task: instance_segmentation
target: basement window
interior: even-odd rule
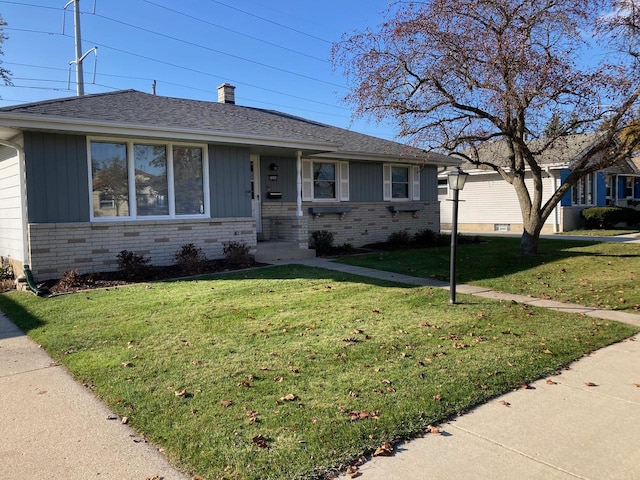
[[[507,232],[511,231],[511,225],[509,224],[494,224],[494,231],[497,232]]]

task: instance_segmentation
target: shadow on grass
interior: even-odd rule
[[[600,242],[580,240],[562,240],[540,239],[538,253],[531,255],[524,255],[519,252],[520,239],[513,237],[482,237],[480,243],[458,245],[457,272],[457,282],[464,283],[485,280],[507,276],[531,269],[549,263],[569,259],[575,257],[614,258],[637,257],[632,254],[622,254],[608,255],[604,253],[590,252],[578,249],[600,244]],[[431,278],[443,281],[449,281],[450,246],[425,249],[375,253],[341,258],[339,262],[348,264],[380,269],[425,278]]]
[[[12,300],[10,296],[5,294],[0,294],[0,311],[23,332],[27,333],[31,330],[46,325],[43,321],[26,310],[19,304]],[[10,338],[5,334],[0,336],[0,338]],[[16,334],[10,336],[22,336],[16,332]],[[9,331],[10,335],[12,332],[10,329]]]

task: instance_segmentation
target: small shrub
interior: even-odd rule
[[[333,252],[338,255],[348,255],[354,253],[356,249],[354,248],[352,244],[348,243],[344,243],[343,245],[340,245],[333,248]]]
[[[427,229],[416,232],[413,237],[413,242],[417,248],[422,248],[431,247],[437,244],[437,233],[428,229]]]
[[[591,229],[613,229],[617,224],[625,222],[633,225],[636,223],[637,213],[634,209],[618,207],[591,207],[582,209],[581,216],[585,221],[586,228]]]
[[[189,273],[200,272],[202,271],[207,260],[206,256],[201,248],[197,247],[192,243],[183,245],[174,256],[176,263],[183,273]]]
[[[223,244],[223,253],[225,257],[230,263],[240,265],[244,265],[253,263],[253,259],[249,253],[250,247],[244,242],[239,242],[232,241]]]
[[[330,231],[324,230],[312,232],[310,236],[310,247],[316,250],[316,254],[320,256],[324,255],[328,255],[333,253],[333,248],[334,236]]]
[[[0,280],[12,280],[14,277],[14,273],[12,265],[9,260],[4,257],[0,257]]]
[[[412,240],[410,234],[406,231],[398,231],[390,234],[387,241],[389,245],[390,249],[394,250],[407,249],[411,247]]]
[[[149,265],[150,259],[132,252],[123,249],[117,256],[117,262],[119,271],[127,278],[136,280],[143,279],[149,275],[150,271]]]

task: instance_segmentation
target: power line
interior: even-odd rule
[[[250,35],[211,22],[162,5],[156,3],[150,0],[142,0],[142,1],[160,8],[185,17],[229,32],[272,46],[300,55],[325,63],[329,63],[327,60],[296,50]]]
[[[190,72],[195,73],[224,81],[230,81],[238,85],[242,85],[272,93],[300,100],[341,110],[349,111],[348,108],[325,102],[321,102],[316,100],[276,90],[225,77],[221,77],[210,73],[158,59],[124,50],[98,42],[91,40],[86,40],[89,42],[100,47],[128,55],[157,63]],[[71,38],[69,35],[35,30],[29,30],[5,27],[5,30],[20,31],[31,33],[50,35],[59,35],[67,38]],[[134,78],[136,77],[123,76],[123,78]],[[103,76],[108,74],[99,74]],[[194,87],[185,87],[189,89]]]
[[[240,60],[271,69],[317,82],[323,83],[328,85],[347,90],[347,87],[314,77],[295,72],[285,69],[246,58],[209,47],[193,42],[181,39],[162,33],[127,23],[123,21],[98,14],[95,14],[97,17],[148,33],[199,48]]]
[[[299,30],[293,28],[279,23],[271,20],[246,11],[232,6],[216,0],[209,0],[210,2],[218,4],[226,7],[240,12],[253,17],[275,25],[295,32],[299,34],[304,35],[328,44],[332,44],[333,42],[310,34],[306,32]]]

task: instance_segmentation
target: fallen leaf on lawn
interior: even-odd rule
[[[350,477],[348,478],[355,478],[359,476],[360,475],[359,468],[360,467],[354,466],[349,466],[346,471],[346,475]]]
[[[546,349],[541,353],[552,355],[550,354],[553,354],[550,350]]]
[[[187,393],[186,389],[179,389],[181,390],[177,390],[174,392],[175,396],[181,397],[185,397]]]
[[[521,388],[526,389],[535,389],[535,387],[525,382],[522,382],[520,385]]]
[[[238,387],[251,387],[251,386],[250,382],[246,381],[242,381],[237,384]]]
[[[281,398],[280,397],[280,402],[289,401],[295,401],[297,398],[297,396],[293,394],[287,394],[287,395]]]
[[[551,385],[555,385],[558,383],[550,379],[547,379],[546,382],[546,384]]]
[[[129,420],[129,418],[125,416],[121,419],[121,423],[125,425],[128,424]]]
[[[299,374],[300,372],[301,371],[297,368],[293,368],[292,370],[291,368],[291,372],[295,374]]]
[[[592,382],[585,382],[585,385],[589,387],[594,387],[598,386],[598,385]]]
[[[507,407],[510,407],[511,405],[510,403],[504,400],[501,400],[499,403]]]
[[[220,403],[223,407],[227,408],[234,404],[233,403],[232,400],[222,400]]]
[[[280,377],[275,377],[274,380],[276,382],[281,382],[285,379],[283,377],[279,376]]]
[[[260,435],[257,435],[252,438],[252,442],[260,448],[268,448],[267,442],[265,437],[264,436],[259,434]]]
[[[394,447],[388,442],[384,442],[381,446],[376,449],[373,455],[374,456],[388,456],[392,455]]]
[[[129,368],[133,366],[134,365],[130,362],[122,362],[122,364],[121,365],[126,368]]]
[[[247,415],[249,416],[249,423],[252,424],[253,424],[259,421],[258,415],[259,415],[257,411],[247,411]]]
[[[374,313],[379,314],[380,312],[380,310],[378,309],[372,309],[372,313]]]
[[[442,396],[439,394],[435,395],[434,394],[433,399],[434,401],[439,402],[442,400]]]
[[[437,427],[432,425],[428,425],[425,430],[428,433],[439,435],[442,433],[441,429]]]

